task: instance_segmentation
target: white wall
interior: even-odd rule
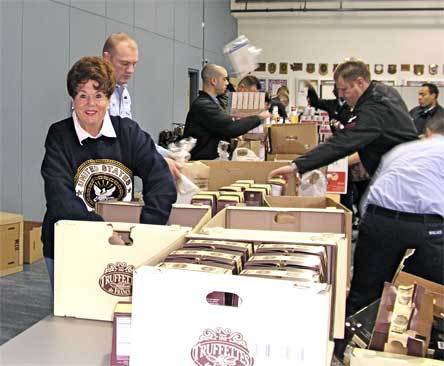
[[[202,0],[0,0],[0,74],[1,78],[0,143],[0,211],[23,213],[27,220],[42,220],[45,206],[40,168],[44,152],[44,140],[50,124],[67,117],[70,112],[70,104],[66,89],[66,75],[72,64],[84,55],[100,55],[104,41],[109,33],[123,31],[132,35],[139,42],[139,63],[133,80],[129,86],[132,97],[134,119],[157,140],[159,131],[171,127],[171,122],[184,122],[188,108],[188,68],[200,69],[202,58]],[[224,64],[225,59],[222,53],[222,46],[234,38],[237,32],[237,21],[230,15],[229,0],[205,0],[206,28],[205,55],[209,62]]]
[[[384,12],[312,13],[299,13],[250,15],[238,15],[238,33],[246,35],[256,47],[262,48],[261,62],[275,62],[279,68],[279,62],[304,62],[304,71],[295,72],[288,68],[288,75],[280,75],[279,70],[272,75],[267,73],[255,73],[258,77],[281,78],[288,78],[292,102],[295,103],[295,92],[298,80],[309,79],[333,79],[332,65],[348,57],[357,57],[369,64],[374,79],[383,80],[393,80],[398,85],[409,80],[419,80],[444,81],[444,12],[396,12],[388,13]],[[413,64],[426,64],[425,76],[419,77],[413,74]],[[329,73],[325,76],[318,75],[318,63],[329,63]],[[439,72],[436,77],[428,74],[428,64],[439,64]],[[380,75],[373,74],[374,64],[384,64],[384,73]],[[397,64],[398,71],[394,76],[387,73],[387,64]],[[316,63],[316,73],[310,74],[305,71],[306,63]],[[400,72],[400,64],[411,64],[411,72]],[[427,2],[409,2],[409,6],[421,6]],[[444,6],[444,1],[436,1],[429,5]],[[441,92],[444,94],[444,83]],[[325,2],[318,5],[325,6]],[[387,2],[381,2],[380,6]]]

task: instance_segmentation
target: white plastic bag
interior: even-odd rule
[[[247,148],[241,147],[235,149],[232,156],[232,161],[261,161],[261,159],[251,150]]]
[[[184,175],[182,173],[177,181],[177,199],[176,203],[186,204],[190,204],[191,202],[192,197],[196,194],[200,192],[200,188],[196,185],[189,179]]]
[[[313,170],[302,175],[298,195],[301,196],[325,196],[327,188],[327,180],[325,176],[321,171],[317,170]]]

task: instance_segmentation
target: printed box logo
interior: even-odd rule
[[[255,360],[250,355],[247,344],[243,339],[243,335],[238,332],[233,332],[229,329],[219,328],[215,330],[211,329],[206,329],[200,337],[198,343],[194,345],[191,351],[191,357],[196,365],[201,366],[253,366]]]
[[[118,262],[114,263],[109,263],[105,269],[104,274],[100,277],[98,282],[101,289],[109,294],[114,296],[125,297],[131,296],[132,292],[133,274],[134,269],[135,269],[133,265],[128,265],[124,262]]]

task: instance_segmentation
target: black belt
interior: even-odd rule
[[[379,215],[392,218],[409,221],[420,222],[431,222],[444,223],[444,218],[437,214],[421,214],[402,212],[384,208],[376,205],[370,204],[367,208],[367,212],[370,212]]]

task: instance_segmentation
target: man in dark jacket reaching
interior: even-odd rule
[[[203,90],[199,92],[199,96],[193,102],[187,116],[185,126],[184,137],[193,137],[197,139],[196,145],[191,152],[191,160],[211,160],[218,157],[217,148],[220,141],[224,140],[228,141],[241,135],[256,127],[265,119],[270,116],[269,111],[264,111],[257,115],[234,120],[225,110],[220,104],[218,96],[224,93],[227,86],[227,72],[225,68],[214,64],[207,64],[202,70],[201,75],[203,83]]]

